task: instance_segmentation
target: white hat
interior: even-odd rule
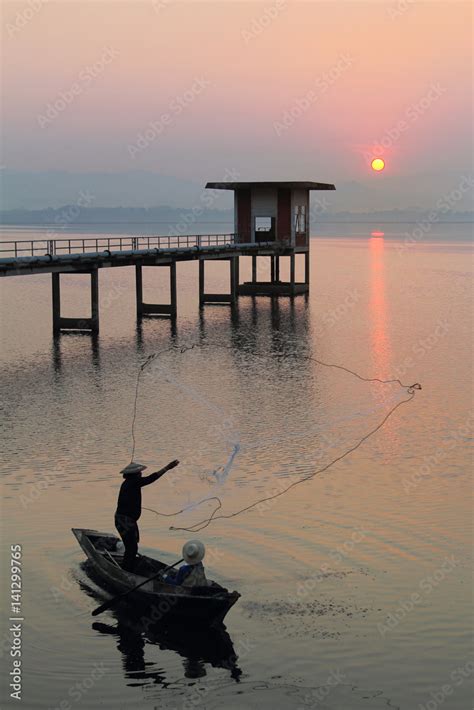
[[[123,475],[126,476],[126,475],[135,474],[139,473],[147,468],[145,465],[140,464],[136,462],[131,462],[123,469],[119,472]]]
[[[193,565],[197,564],[203,560],[205,553],[205,546],[201,541],[197,540],[190,540],[183,545],[182,554],[184,559],[187,564]]]

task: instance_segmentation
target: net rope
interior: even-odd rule
[[[271,354],[276,359],[288,359],[292,358],[311,361],[322,367],[331,368],[346,372],[363,382],[384,384],[398,384],[408,396],[393,405],[376,426],[363,436],[352,446],[323,466],[295,481],[273,494],[263,497],[240,509],[231,513],[216,515],[222,507],[222,500],[217,496],[208,496],[193,504],[193,508],[208,502],[215,501],[216,505],[210,516],[188,527],[170,526],[169,529],[175,531],[199,532],[218,520],[234,518],[260,505],[276,499],[284,495],[293,488],[312,479],[316,476],[325,472],[357,450],[368,440],[377,433],[400,407],[412,401],[417,391],[423,389],[418,382],[410,385],[404,384],[399,378],[383,379],[376,377],[366,377],[346,366],[322,361],[312,356],[292,352]],[[218,343],[208,342],[180,346],[175,344],[165,349],[153,353],[146,358],[139,368],[136,381],[131,430],[132,445],[131,456],[131,463],[135,454],[136,442],[135,429],[141,376],[146,368],[157,358],[171,352],[182,354],[195,349],[216,348],[233,350],[232,346]],[[175,517],[189,510],[192,506],[188,505],[181,509],[170,513],[166,513],[150,508],[142,508],[162,517]],[[250,349],[244,349],[249,355],[268,358],[268,353],[264,353]]]

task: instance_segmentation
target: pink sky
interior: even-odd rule
[[[182,2],[175,0],[120,2],[43,2],[3,3],[3,166],[18,170],[122,171],[144,169],[200,181],[222,177],[227,169],[235,169],[242,177],[311,178],[331,181],[359,179],[368,176],[367,158],[375,142],[385,139],[386,175],[436,174],[469,170],[471,131],[471,3],[390,1],[351,2]],[[134,151],[140,138],[164,113],[170,117],[160,134],[147,139],[146,146]],[[107,47],[109,60],[92,78],[87,69],[101,60]],[[77,93],[66,106],[62,97],[74,88]],[[55,104],[60,107],[44,121],[48,107]],[[283,125],[283,119],[293,112],[289,125]],[[186,103],[181,111],[176,110],[180,98]]]

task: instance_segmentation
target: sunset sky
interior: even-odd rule
[[[411,182],[422,176],[426,187],[439,185],[439,177],[467,175],[471,170],[472,5],[466,2],[413,2],[409,0],[358,2],[305,2],[277,0],[270,2],[181,2],[177,0],[81,2],[77,1],[3,3],[3,163],[4,169],[21,171],[120,172],[146,170],[203,183],[234,171],[242,179],[315,179],[329,182],[407,180],[407,203]],[[369,169],[372,157],[383,157],[386,169],[378,174]]]

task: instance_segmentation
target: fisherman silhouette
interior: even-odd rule
[[[141,488],[150,484],[162,477],[165,473],[178,465],[180,461],[174,460],[158,471],[142,478],[142,472],[147,466],[134,462],[129,463],[120,473],[125,477],[120,489],[115,517],[115,525],[125,546],[125,551],[122,566],[125,571],[133,572],[135,565],[139,539],[139,531],[137,522],[141,514]]]

